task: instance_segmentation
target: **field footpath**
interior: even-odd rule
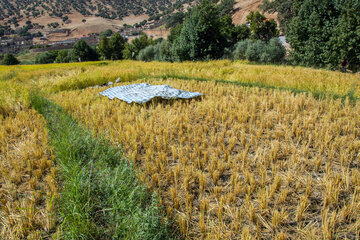
[[[168,223],[164,223],[158,204],[157,197],[148,192],[145,186],[137,179],[133,168],[122,156],[122,150],[118,147],[112,147],[105,138],[94,139],[91,133],[81,127],[58,106],[45,98],[32,94],[30,98],[31,106],[37,110],[46,119],[52,146],[55,150],[56,161],[59,166],[60,176],[63,184],[60,196],[58,213],[60,225],[58,231],[66,239],[173,239]]]
[[[141,76],[133,81],[144,79],[148,80],[153,79],[163,79],[161,80],[176,79],[181,80],[190,81],[194,80],[200,82],[214,82],[223,84],[227,84],[239,86],[243,87],[254,88],[266,89],[284,91],[288,91],[294,94],[294,95],[299,94],[306,94],[307,96],[311,96],[318,100],[329,98],[334,99],[340,99],[344,100],[349,99],[353,103],[360,99],[354,95],[355,91],[354,92],[355,82],[352,86],[348,93],[344,95],[333,93],[328,93],[320,91],[312,91],[293,88],[284,87],[258,83],[254,82],[243,82],[235,81],[220,79],[214,79],[194,77],[184,75],[170,74],[165,75],[160,75],[152,77],[146,76]]]

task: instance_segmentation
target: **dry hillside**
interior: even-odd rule
[[[21,27],[29,20],[37,26],[43,26],[43,30],[36,27],[30,31],[34,33],[40,31],[46,34],[50,41],[59,41],[74,38],[78,38],[91,33],[100,33],[108,29],[117,31],[125,24],[135,24],[161,14],[165,15],[179,10],[181,5],[185,9],[197,1],[189,0],[183,0],[175,2],[171,0],[143,0],[139,1],[91,0],[84,1],[74,0],[70,0],[60,1],[56,0],[50,1],[44,1],[36,0],[32,1],[24,0],[15,1],[11,0],[0,0],[0,24],[10,23],[12,27],[16,26]],[[233,15],[233,20],[235,24],[242,24],[246,23],[246,17],[250,11],[254,11],[258,10],[262,0],[237,0]],[[150,34],[166,37],[169,32],[158,29],[147,31]],[[48,34],[57,29],[69,29],[70,31],[65,34]],[[59,23],[59,27],[55,29],[47,25],[50,23]],[[264,14],[270,18],[276,18],[276,14]]]
[[[236,24],[243,24],[247,22],[246,20],[246,16],[251,12],[249,11],[255,11],[259,10],[259,6],[261,5],[262,1],[263,0],[237,0],[237,4],[235,6],[235,10],[233,16],[233,22]],[[275,14],[270,14],[266,13],[265,15],[266,17],[276,19],[277,15]]]

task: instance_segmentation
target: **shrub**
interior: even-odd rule
[[[47,64],[54,63],[58,55],[58,51],[46,51],[36,56],[35,63],[38,64]]]
[[[253,42],[250,44],[249,44],[245,53],[246,59],[249,59],[247,60],[252,61],[259,62],[263,53],[265,48],[265,43],[262,41],[258,40],[254,42]]]
[[[270,41],[265,47],[264,52],[261,57],[261,62],[270,63],[278,63],[282,62],[286,54],[286,50],[278,38],[274,38],[270,40]]]
[[[110,29],[105,30],[101,35],[104,36],[110,37],[113,33],[114,32]]]
[[[260,58],[260,62],[262,62],[267,63],[272,62],[272,58],[270,54],[268,52],[264,51],[261,56]]]
[[[233,53],[233,58],[236,60],[244,60],[246,59],[246,55],[245,54],[248,47],[252,42],[251,40],[242,40],[244,41],[240,41],[235,45],[235,49]]]
[[[278,38],[273,38],[267,43],[263,41],[259,40],[256,41],[246,40],[238,42],[235,46],[235,49],[232,54],[234,60],[246,60],[264,63],[281,63],[284,59],[286,54],[286,50]]]
[[[69,63],[71,59],[71,51],[67,50],[60,50],[57,55],[56,59],[55,60],[56,63]]]
[[[2,61],[3,66],[4,65],[16,65],[20,63],[16,57],[12,54],[11,53],[7,53],[7,55],[6,53]]]
[[[155,60],[158,61],[171,61],[171,55],[170,48],[171,50],[171,45],[168,41],[164,40],[162,41],[156,45],[155,46],[155,53],[156,51]]]
[[[138,60],[145,61],[153,61],[155,58],[155,46],[151,45],[150,45],[145,48],[141,50],[140,51],[137,57]]]
[[[140,51],[138,56],[137,59],[143,61],[171,61],[170,46],[169,42],[164,40],[155,45],[151,45]]]

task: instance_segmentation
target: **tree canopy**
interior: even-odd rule
[[[173,33],[177,35],[175,39],[172,38],[173,44],[172,51],[175,60],[183,61],[188,60],[204,60],[217,59],[222,57],[224,53],[224,49],[230,45],[235,43],[241,35],[241,28],[237,30],[228,16],[221,16],[219,9],[214,3],[205,0],[200,3],[200,5],[192,9],[187,15],[181,27],[181,31]]]
[[[360,44],[360,2],[357,0],[307,0],[299,1],[299,0],[294,3],[293,9],[296,14],[289,22],[287,26],[287,39],[292,48],[292,58],[295,64],[301,64],[309,66],[337,68],[344,59],[347,63],[349,70],[358,71],[360,63],[360,52],[359,48]]]
[[[5,55],[3,59],[2,62],[3,65],[16,65],[20,63],[18,60],[13,54],[8,53],[6,54]]]
[[[250,25],[250,29],[252,32],[252,38],[255,40],[261,40],[267,42],[272,38],[280,36],[279,35],[279,31],[277,28],[277,24],[275,20],[273,19],[268,19],[258,11],[256,12],[251,11],[247,17],[248,22],[249,21]]]
[[[140,36],[141,37],[136,38],[130,43],[125,44],[125,48],[123,52],[123,57],[126,59],[131,59],[135,60],[137,57],[140,51],[150,45],[152,45],[154,44],[154,40],[153,39],[148,37],[145,33],[141,33]]]
[[[109,45],[109,41],[107,37],[108,36],[103,36],[100,41],[98,45],[97,46],[97,51],[99,54],[102,60],[109,60],[111,57],[111,50]]]
[[[123,38],[119,33],[115,33],[110,39],[109,42],[109,46],[111,50],[111,60],[120,60],[124,58],[123,56],[123,52],[125,48],[125,45],[127,41],[127,39]]]
[[[77,42],[76,42],[73,48],[71,57],[72,61],[77,61],[81,62],[86,61],[93,61],[98,59],[98,55],[95,50],[88,45],[84,40],[81,39]]]

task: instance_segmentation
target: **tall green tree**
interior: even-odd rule
[[[331,50],[332,52],[330,62],[334,69],[339,65],[342,60],[345,60],[349,69],[354,72],[360,71],[360,1],[356,0],[349,0],[345,1],[338,1],[342,9],[341,15],[338,20],[337,24],[334,29],[330,42]]]
[[[170,29],[170,33],[167,38],[167,40],[171,43],[172,43],[176,40],[175,39],[179,37],[182,29],[182,24],[178,24]]]
[[[77,62],[77,61],[81,62],[86,61],[94,61],[98,60],[98,56],[99,57],[95,50],[91,47],[82,39],[81,39],[77,42],[76,42],[72,50],[72,53],[71,60]]]
[[[111,50],[111,60],[119,60],[123,59],[123,50],[125,49],[126,39],[122,37],[119,33],[116,33],[112,35],[109,41],[109,46]]]
[[[338,68],[341,62],[345,60],[349,69],[353,71],[358,71],[360,67],[360,13],[360,0],[275,0],[273,1],[263,0],[263,9],[272,12],[277,11],[280,23],[292,48],[291,55],[292,63],[318,67],[328,67],[334,69]]]
[[[188,60],[207,60],[219,58],[223,55],[224,46],[223,45],[226,41],[223,35],[220,31],[221,25],[218,8],[213,4],[206,0],[203,0],[200,5],[192,9],[185,19],[179,36],[174,41],[172,50],[175,60],[183,61]]]
[[[341,10],[336,5],[334,0],[305,0],[303,3],[295,8],[297,14],[291,20],[287,27],[287,40],[290,44],[292,48],[291,56],[294,63],[310,66],[325,67],[331,64],[330,57],[332,48],[329,40],[331,39],[341,13]]]
[[[100,56],[101,59],[103,60],[107,60],[111,59],[112,49],[110,47],[109,42],[109,38],[108,40],[107,36],[102,36],[102,37],[98,45],[97,46],[97,51]]]
[[[224,38],[225,42],[222,43],[223,47],[228,48],[235,45],[238,41],[244,40],[250,37],[251,32],[249,28],[244,24],[243,25],[235,26],[230,15],[229,16],[228,14],[220,18],[220,32]]]
[[[176,26],[177,25],[182,23],[185,17],[185,13],[181,11],[180,11],[178,12],[177,12],[168,17],[167,16],[166,23],[166,28],[172,28]]]
[[[277,29],[277,25],[276,21],[272,19],[268,19],[258,11],[256,12],[251,11],[247,17],[248,22],[249,21],[250,25],[250,29],[252,32],[252,38],[255,40],[261,40],[267,42],[271,39],[279,36],[279,30]]]
[[[136,53],[136,50],[134,45],[130,43],[126,43],[125,46],[124,50],[123,51],[123,55],[124,59],[128,59],[135,60],[137,56],[135,53]]]

